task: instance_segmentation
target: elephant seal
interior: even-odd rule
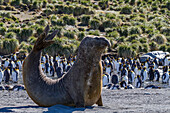
[[[82,107],[89,106],[94,105],[92,104],[97,104],[100,106],[102,106],[101,90],[102,86],[102,74],[101,59],[101,55],[107,46],[111,46],[110,45],[109,41],[105,38],[95,37],[85,37],[82,41],[78,49],[77,58],[77,59],[71,69],[64,75],[61,78],[53,80],[45,76],[41,68],[41,53],[44,48],[55,42],[51,40],[55,37],[57,31],[55,31],[51,34],[47,36],[49,30],[49,26],[47,26],[44,31],[39,37],[35,43],[33,49],[24,61],[23,66],[23,79],[26,90],[28,94],[33,101],[40,106],[47,107],[59,104],[70,106]]]

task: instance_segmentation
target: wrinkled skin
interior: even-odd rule
[[[87,37],[83,39],[78,49],[78,52],[77,59],[71,69],[62,77],[58,79],[54,80],[50,79],[51,78],[46,77],[41,68],[41,59],[40,61],[41,55],[41,51],[46,47],[55,42],[51,40],[55,37],[57,31],[54,31],[51,35],[47,35],[49,30],[49,26],[47,26],[44,31],[41,35],[37,40],[32,51],[30,53],[25,60],[23,64],[23,79],[26,90],[28,94],[33,101],[40,106],[48,107],[53,105],[60,104],[64,105],[71,106],[81,107],[90,106],[94,104],[98,104],[99,106],[103,105],[101,96],[102,80],[102,74],[101,59],[101,55],[107,46],[110,46],[110,43],[105,38],[91,37]]]

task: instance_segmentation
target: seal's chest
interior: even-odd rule
[[[86,104],[90,105],[91,104],[93,103],[94,104],[98,99],[101,94],[101,70],[100,72],[99,68],[93,68],[87,76],[85,84],[86,84],[85,87],[85,98]]]

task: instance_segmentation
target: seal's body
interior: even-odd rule
[[[55,80],[53,80],[45,76],[41,68],[41,51],[46,47],[52,44],[53,43],[52,39],[53,39],[56,33],[57,32],[55,32],[51,34],[46,37],[47,34],[49,29],[49,26],[47,26],[44,32],[37,40],[32,51],[31,52],[25,60],[23,66],[23,78],[24,84],[28,93],[32,100],[40,106],[50,106],[58,104],[64,104],[62,105],[81,107],[90,106],[94,104],[102,105],[101,92],[102,85],[101,80],[102,82],[101,76],[102,78],[101,59],[101,54],[110,43],[104,38],[100,38],[96,37],[94,38],[88,37],[84,38],[80,45],[78,49],[78,52],[77,59],[71,69],[64,75],[60,78]]]

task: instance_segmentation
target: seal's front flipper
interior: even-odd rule
[[[100,97],[98,101],[95,103],[99,106],[103,106],[103,104],[102,99],[100,94]]]

